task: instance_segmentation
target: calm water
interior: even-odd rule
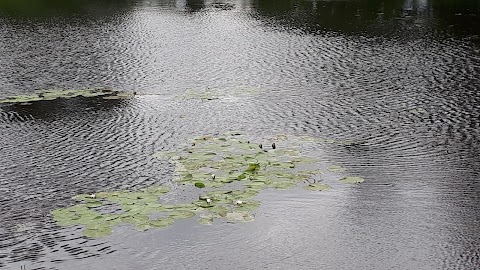
[[[387,1],[297,1],[275,0],[235,1],[42,1],[23,5],[21,0],[0,3],[0,97],[31,93],[36,89],[105,87],[136,91],[140,94],[128,101],[65,100],[28,106],[2,106],[0,115],[0,268],[17,269],[24,265],[29,269],[480,269],[480,4],[476,1],[423,0]],[[253,137],[282,133],[351,140],[360,144],[355,147],[324,145],[310,151],[325,163],[344,165],[352,174],[364,176],[366,183],[353,186],[340,186],[328,192],[318,193],[301,190],[263,192],[259,197],[263,203],[253,223],[200,225],[193,220],[186,220],[166,229],[137,232],[129,227],[118,227],[111,236],[96,240],[82,237],[81,228],[61,228],[54,225],[49,214],[52,209],[71,205],[74,194],[117,189],[134,189],[172,181],[172,166],[150,156],[157,151],[174,149],[195,135],[222,133],[229,130],[239,130]],[[198,91],[209,89],[261,89],[259,95],[209,101],[174,99],[187,90]],[[173,202],[186,196],[179,190],[170,195]]]

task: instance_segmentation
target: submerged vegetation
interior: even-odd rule
[[[132,92],[111,90],[112,89],[86,89],[82,90],[48,90],[36,91],[35,94],[29,95],[24,95],[8,97],[3,99],[0,99],[0,103],[21,104],[27,105],[33,102],[46,101],[55,100],[61,98],[65,99],[79,97],[101,97],[104,99],[122,99],[131,97],[136,93]]]
[[[268,139],[271,146],[266,147],[261,144],[251,142],[238,133],[231,133],[220,137],[202,137],[194,139],[181,151],[155,154],[156,158],[167,159],[175,166],[174,180],[177,184],[189,186],[198,192],[198,199],[184,204],[160,204],[161,196],[169,192],[169,188],[163,186],[151,187],[137,191],[117,191],[78,195],[73,198],[80,203],[73,206],[52,211],[54,219],[62,226],[81,225],[85,226],[84,235],[90,237],[99,237],[111,234],[114,227],[120,224],[132,224],[139,230],[164,227],[174,224],[175,220],[199,216],[198,223],[208,225],[217,220],[223,220],[229,222],[246,222],[254,220],[254,211],[260,206],[260,202],[254,198],[264,189],[290,189],[300,185],[306,190],[315,191],[324,191],[332,189],[330,185],[318,182],[323,171],[318,170],[318,160],[302,153],[302,145],[311,142],[327,141],[308,137],[290,137],[282,135]],[[363,178],[348,176],[340,179],[341,183],[353,184],[363,182]],[[329,172],[344,172],[345,168],[338,166],[329,166]]]

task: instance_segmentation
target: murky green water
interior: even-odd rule
[[[476,269],[480,263],[480,190],[479,177],[480,93],[480,4],[476,1],[419,0],[403,1],[125,1],[7,1],[0,2],[0,97],[31,94],[40,89],[111,88],[138,92],[134,97],[118,101],[84,97],[32,103],[28,105],[0,105],[0,268],[10,269],[136,269]],[[235,130],[268,149],[277,134],[322,138],[319,143],[303,143],[301,152],[316,159],[322,174],[316,181],[331,185],[330,191],[307,191],[300,186],[289,190],[265,189],[254,199],[262,202],[250,223],[231,223],[216,219],[210,226],[197,223],[197,218],[177,220],[173,226],[140,232],[125,223],[114,228],[110,236],[95,239],[84,237],[82,226],[61,227],[52,220],[51,210],[74,205],[73,195],[118,190],[138,190],[163,183],[171,188],[161,201],[172,205],[196,201],[204,190],[175,183],[175,166],[153,155],[159,152],[178,152],[196,136],[219,135]],[[350,184],[337,181],[346,176],[363,177],[364,183]],[[293,146],[276,140],[277,150]]]

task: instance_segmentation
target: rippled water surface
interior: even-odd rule
[[[38,1],[36,5],[10,0],[0,4],[0,97],[31,93],[39,89],[70,89],[104,87],[138,92],[134,99],[110,100],[79,98],[0,107],[0,269],[54,269],[480,269],[480,4],[476,1],[421,0],[389,1],[290,1],[286,0],[224,1],[181,0],[177,1]],[[58,227],[52,220],[50,210],[73,205],[73,195],[118,189],[137,189],[157,184],[171,184],[174,188],[168,200],[180,201],[189,196],[172,183],[173,166],[151,156],[158,151],[177,149],[190,138],[206,134],[220,134],[232,130],[239,131],[253,138],[278,134],[293,134],[353,141],[353,146],[326,144],[307,150],[324,164],[342,165],[352,174],[364,177],[366,182],[356,185],[340,185],[327,192],[311,192],[300,189],[283,191],[267,190],[260,194],[261,205],[254,222],[235,224],[217,222],[210,226],[198,225],[194,219],[181,221],[169,228],[139,232],[128,226],[117,226],[112,235],[98,239],[84,238],[81,227]],[[204,91],[210,89],[227,93],[257,88],[256,94],[231,96],[210,100],[177,98],[187,91]],[[336,180],[327,172],[323,177],[325,181]]]

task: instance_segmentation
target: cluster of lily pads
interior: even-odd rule
[[[2,99],[0,99],[0,103],[21,104],[29,104],[33,102],[54,100],[60,98],[65,98],[65,99],[77,97],[101,97],[104,99],[123,99],[131,97],[135,94],[134,92],[120,91],[113,90],[109,89],[86,89],[82,90],[45,90],[37,91],[31,95],[27,95],[13,96]]]
[[[202,137],[194,139],[181,151],[155,154],[159,158],[165,158],[175,165],[175,180],[177,184],[190,186],[198,191],[198,199],[188,203],[168,205],[159,202],[161,196],[170,190],[165,186],[153,187],[134,192],[124,191],[102,192],[94,194],[82,194],[73,198],[81,202],[71,207],[52,211],[54,219],[62,226],[79,225],[85,226],[84,235],[91,237],[98,237],[110,234],[113,227],[119,224],[133,224],[139,230],[169,226],[173,224],[175,220],[199,216],[198,223],[203,224],[212,224],[216,218],[232,222],[246,222],[254,219],[254,211],[260,206],[260,202],[254,198],[264,189],[290,189],[300,185],[306,190],[321,191],[328,190],[333,187],[319,181],[322,172],[316,168],[317,159],[301,154],[301,142],[306,140],[296,138],[286,143],[287,137],[271,138],[268,144],[264,145],[251,142],[236,132],[220,137]],[[339,179],[344,183],[363,183],[363,178],[350,176]],[[332,165],[327,169],[331,172],[341,173],[345,171],[344,167]]]

